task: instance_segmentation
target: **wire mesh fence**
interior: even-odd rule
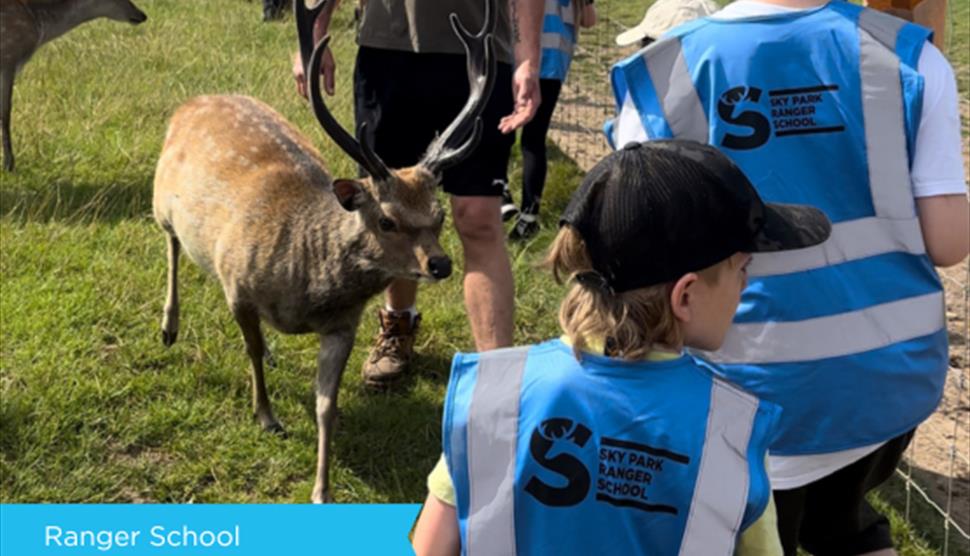
[[[884,495],[922,537],[944,556],[970,554],[970,384],[970,323],[970,261],[965,261],[956,267],[941,270],[940,275],[946,291],[947,308],[946,313],[950,344],[950,365],[944,397],[936,413],[920,427],[897,471],[899,480]],[[630,2],[603,0],[596,3],[599,19],[598,26],[582,31],[568,80],[564,83],[549,135],[551,140],[585,172],[609,151],[602,124],[614,114],[614,103],[607,71],[614,63],[635,52],[635,47],[622,48],[615,45],[614,36],[638,21],[649,2],[644,2],[638,11],[630,12]],[[966,25],[954,26],[954,20],[967,14],[954,14],[951,0],[944,52],[953,60],[961,88],[960,99],[964,125],[963,147],[965,161],[967,152],[967,118],[970,113],[970,98],[967,93],[968,67],[956,51],[966,48]]]

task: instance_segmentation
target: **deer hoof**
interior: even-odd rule
[[[172,331],[162,330],[162,342],[165,347],[169,347],[174,344],[176,340],[178,335],[178,331]]]
[[[312,496],[312,503],[317,504],[326,504],[333,503],[334,500],[328,491],[321,493],[314,492]]]
[[[262,429],[266,432],[276,435],[282,438],[287,438],[288,435],[284,427],[277,421],[273,421],[271,422],[262,424]]]

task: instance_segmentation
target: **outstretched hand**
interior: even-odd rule
[[[329,46],[324,52],[321,64],[321,72],[324,82],[324,90],[327,95],[333,96],[335,91],[335,62]],[[292,71],[296,84],[298,93],[305,98],[308,98],[308,93],[307,82],[303,63],[300,52],[294,53]]]
[[[502,118],[498,126],[500,131],[505,134],[513,132],[527,123],[534,117],[541,101],[538,73],[531,63],[526,62],[520,64],[513,75],[512,86],[515,105],[512,113]]]

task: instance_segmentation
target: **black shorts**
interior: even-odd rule
[[[362,47],[358,51],[354,77],[355,118],[358,123],[365,121],[372,127],[374,150],[391,169],[411,166],[417,163],[436,134],[444,130],[460,112],[468,97],[468,81],[464,55],[418,53]],[[511,66],[498,62],[496,83],[482,115],[483,129],[481,141],[470,156],[458,164],[444,171],[442,182],[446,193],[459,196],[501,196],[501,184],[494,184],[505,176],[514,134],[502,135],[497,128],[500,119],[512,112]]]
[[[852,464],[805,486],[788,490],[775,490],[773,494],[777,509],[779,534],[786,556],[796,556],[799,543],[808,553],[823,556],[847,556],[866,553],[893,547],[888,519],[876,512],[865,499],[866,493],[891,477],[915,431],[911,431],[891,440],[872,453]]]

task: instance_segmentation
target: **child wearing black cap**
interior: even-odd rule
[[[824,242],[831,230],[827,218],[812,207],[763,204],[743,173],[715,148],[683,140],[633,144],[606,157],[588,174],[562,216],[561,229],[547,260],[557,278],[572,284],[559,309],[564,337],[537,345],[455,356],[444,412],[442,461],[429,477],[429,495],[412,539],[418,556],[444,554],[613,554],[690,555],[777,554],[781,552],[773,522],[759,519],[771,501],[764,459],[780,410],[718,377],[710,363],[686,353],[684,348],[717,349],[724,338],[746,282],[745,268],[751,253],[801,248]]]
[[[889,519],[870,505],[865,495],[892,477],[918,426],[936,410],[945,391],[950,361],[944,288],[936,269],[961,263],[970,251],[970,211],[961,146],[959,96],[952,66],[932,43],[930,30],[855,3],[820,0],[735,0],[713,15],[674,29],[652,45],[616,64],[610,73],[618,111],[609,135],[618,146],[634,140],[670,138],[690,139],[715,145],[741,167],[762,197],[772,202],[812,204],[830,217],[833,230],[828,241],[811,249],[755,255],[749,267],[749,283],[722,347],[708,356],[728,380],[783,408],[779,431],[770,448],[769,462],[781,540],[786,556],[797,556],[800,548],[812,554],[895,555]]]

